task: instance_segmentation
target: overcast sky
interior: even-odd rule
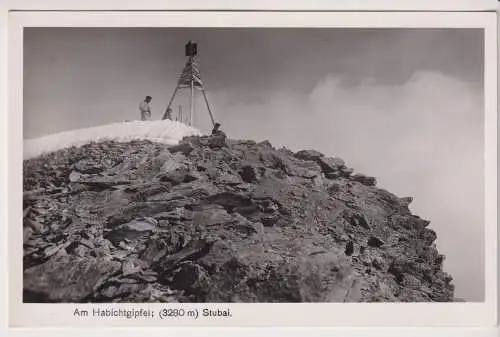
[[[376,176],[380,186],[402,197],[413,196],[412,210],[421,217],[432,221],[431,226],[438,233],[438,249],[446,255],[445,268],[454,278],[457,297],[480,302],[484,297],[483,243],[484,239],[483,185],[483,31],[471,29],[424,30],[396,29],[237,29],[85,28],[26,28],[24,54],[24,138],[32,138],[65,130],[139,118],[138,103],[147,95],[152,95],[153,119],[160,118],[171,96],[184,63],[184,45],[190,38],[198,42],[200,69],[216,118],[232,138],[268,139],[276,146],[286,146],[294,150],[314,148],[330,156],[340,156],[357,171]],[[195,125],[205,132],[210,127],[207,113],[199,98],[196,104]],[[174,104],[174,110],[187,99],[187,92],[181,94]]]

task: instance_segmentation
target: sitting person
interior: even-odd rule
[[[221,124],[219,123],[215,123],[210,137],[210,141],[209,143],[211,148],[216,147],[225,147],[226,145],[226,139],[227,137],[225,133],[221,130],[220,129]]]
[[[220,123],[216,123],[215,122],[214,127],[212,130],[212,135],[223,135],[224,137],[226,136],[224,132],[220,130],[221,123],[220,125]]]

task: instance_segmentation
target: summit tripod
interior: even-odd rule
[[[194,88],[202,92],[210,117],[213,126],[215,123],[212,112],[210,108],[205,89],[204,89],[200,74],[198,67],[198,62],[196,57],[197,53],[197,44],[190,40],[185,46],[185,55],[188,59],[172,96],[169,102],[165,113],[162,119],[167,119],[172,112],[171,107],[172,104],[176,95],[180,89],[190,89],[190,112],[188,121],[188,125],[193,126],[194,110]]]

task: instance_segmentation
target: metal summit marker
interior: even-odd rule
[[[166,119],[171,111],[171,106],[179,90],[189,88],[190,90],[190,112],[187,124],[191,126],[193,125],[194,109],[194,95],[195,93],[194,88],[202,92],[208,110],[211,120],[213,126],[215,123],[212,112],[210,108],[205,89],[204,88],[199,69],[198,70],[199,63],[196,57],[197,55],[197,43],[190,40],[185,46],[185,55],[187,58],[187,62],[177,83],[177,85],[169,102],[165,113],[162,119]]]

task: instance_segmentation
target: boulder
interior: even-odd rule
[[[189,142],[181,142],[180,144],[170,147],[169,150],[172,154],[177,153],[181,153],[185,155],[188,155],[195,149],[193,145]]]
[[[85,174],[96,174],[101,172],[105,169],[100,161],[93,160],[89,159],[83,159],[74,164],[74,168],[76,171]]]
[[[221,272],[212,277],[211,284],[207,297],[207,302],[217,297],[227,301],[233,301],[237,299],[254,302],[354,302],[359,301],[364,282],[357,277],[347,261],[336,253],[326,253],[307,256],[301,256],[288,260],[287,264],[279,263],[271,263],[259,268],[248,263],[245,259],[236,256],[226,261],[220,268]],[[229,286],[230,292],[222,293],[224,288]],[[241,282],[246,279],[245,286]]]
[[[243,183],[242,177],[241,179],[240,176],[239,176],[231,174],[224,174],[217,178],[217,183],[219,184],[223,184],[229,186],[233,186],[238,185]]]
[[[257,179],[258,175],[256,167],[252,165],[245,165],[243,166],[242,166],[239,172],[240,175],[243,181],[249,183],[255,182]]]
[[[158,226],[158,221],[153,218],[143,217],[145,218],[137,218],[132,221],[119,226],[104,234],[104,238],[108,239],[116,247],[120,246],[120,242],[125,241],[131,242],[140,240],[149,237]]]
[[[194,294],[203,298],[204,295],[209,292],[210,288],[210,277],[208,273],[204,268],[197,264],[189,261],[181,263],[177,269],[173,273],[173,279],[172,283],[175,288],[184,290],[189,294]]]
[[[420,238],[429,245],[433,243],[437,239],[437,235],[435,231],[429,228],[423,228],[420,234]]]
[[[69,182],[75,183],[80,181],[82,177],[82,174],[76,171],[72,171],[69,175],[68,178]]]
[[[303,160],[316,161],[320,158],[325,156],[324,155],[324,154],[315,150],[302,150],[295,153],[295,157]]]
[[[191,239],[190,235],[178,230],[172,229],[166,232],[157,233],[150,237],[146,243],[146,248],[140,256],[141,260],[145,262],[149,265],[155,264],[159,261],[164,257],[168,255],[173,254],[181,250]]]
[[[186,183],[197,180],[197,176],[193,174],[184,167],[179,166],[179,168],[162,173],[161,172],[158,179],[162,182],[169,182],[175,185]]]
[[[207,254],[214,242],[210,242],[204,239],[198,239],[191,241],[179,251],[173,254],[163,257],[159,262],[159,270],[164,273],[167,273],[177,266],[182,262],[189,259],[192,260],[199,258]]]
[[[196,211],[194,211],[193,216],[193,224],[197,225],[203,228],[212,226],[217,225],[223,225],[232,221],[233,220],[232,216],[228,214],[224,208],[222,206]]]
[[[354,171],[354,169],[344,166],[343,166],[340,168],[341,174],[343,177],[348,177],[352,175]]]
[[[168,173],[179,170],[179,171],[188,169],[186,167],[186,166],[171,158],[169,158],[163,163],[159,171],[162,173]]]
[[[375,186],[377,183],[376,178],[368,176],[361,174],[356,174],[351,177],[352,181],[353,180],[361,183],[367,186]]]
[[[370,236],[367,242],[367,245],[370,247],[380,248],[384,243],[384,242],[375,236]]]
[[[336,158],[330,157],[321,157],[317,159],[317,162],[320,166],[322,170],[325,174],[335,172],[340,170],[345,164],[345,162],[340,158],[334,157]]]
[[[23,302],[78,302],[88,297],[102,285],[107,279],[120,270],[121,266],[120,262],[89,257],[83,258],[66,255],[50,259],[44,263],[28,269],[24,271],[23,294]]]
[[[209,137],[208,140],[208,144],[210,148],[215,149],[220,148],[227,147],[226,139],[226,135],[222,133],[223,134],[218,135],[214,135]]]

